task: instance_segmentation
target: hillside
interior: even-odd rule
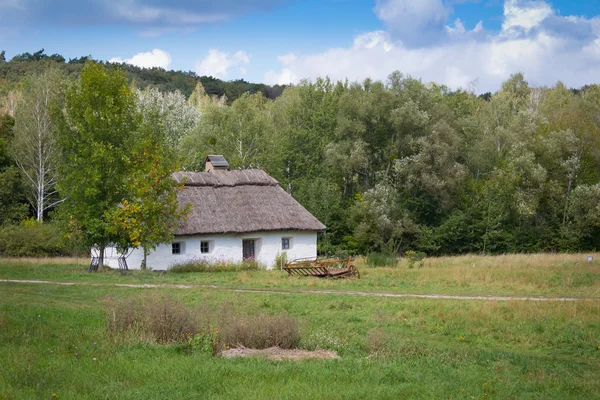
[[[178,90],[189,98],[197,82],[201,82],[207,94],[219,97],[225,95],[230,104],[244,93],[262,93],[266,98],[274,99],[282,93],[285,87],[280,85],[271,86],[260,83],[251,83],[242,79],[229,81],[225,81],[211,76],[197,76],[195,72],[189,71],[181,71],[165,70],[161,68],[142,68],[127,64],[118,64],[103,62],[108,67],[116,67],[124,69],[130,82],[135,82],[136,86],[142,89],[149,86],[158,88],[161,92]],[[76,78],[87,60],[93,59],[90,55],[67,60],[60,54],[46,55],[42,49],[32,54],[27,52],[14,56],[11,60],[6,60],[4,51],[0,51],[0,95],[4,95],[17,86],[22,79],[29,74],[39,72],[51,66],[56,66],[70,77]]]

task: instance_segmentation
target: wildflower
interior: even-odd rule
[[[59,397],[56,393],[52,393],[52,397],[57,398]]]

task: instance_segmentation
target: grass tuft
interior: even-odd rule
[[[251,271],[264,270],[265,267],[255,260],[245,260],[242,262],[235,263],[230,261],[208,260],[198,259],[200,260],[192,260],[173,265],[169,268],[169,272],[176,273],[210,272],[230,272]]]

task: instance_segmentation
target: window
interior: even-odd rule
[[[286,250],[290,249],[290,238],[283,238],[281,239],[282,243],[282,250]]]
[[[176,243],[172,243],[172,254],[182,254],[182,247],[183,247],[181,243],[179,242],[174,242]]]
[[[201,241],[200,244],[200,249],[201,253],[209,253],[210,248],[209,241]]]

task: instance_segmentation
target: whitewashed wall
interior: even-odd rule
[[[173,265],[194,259],[223,260],[238,262],[242,261],[242,241],[246,239],[255,239],[255,254],[257,261],[271,269],[277,254],[286,252],[289,261],[297,258],[316,257],[317,253],[317,234],[313,232],[262,232],[236,235],[180,236],[173,241],[182,243],[182,254],[172,254],[172,244],[160,244],[155,251],[149,254],[147,259],[148,267],[157,270],[164,270]],[[130,269],[140,269],[143,258],[143,249],[134,249],[127,258],[127,264]],[[118,268],[118,258],[120,254],[113,248],[107,248],[105,254],[105,264],[113,268]],[[201,254],[200,247],[200,241],[210,241],[209,254]],[[290,238],[290,250],[282,250],[281,238]]]

